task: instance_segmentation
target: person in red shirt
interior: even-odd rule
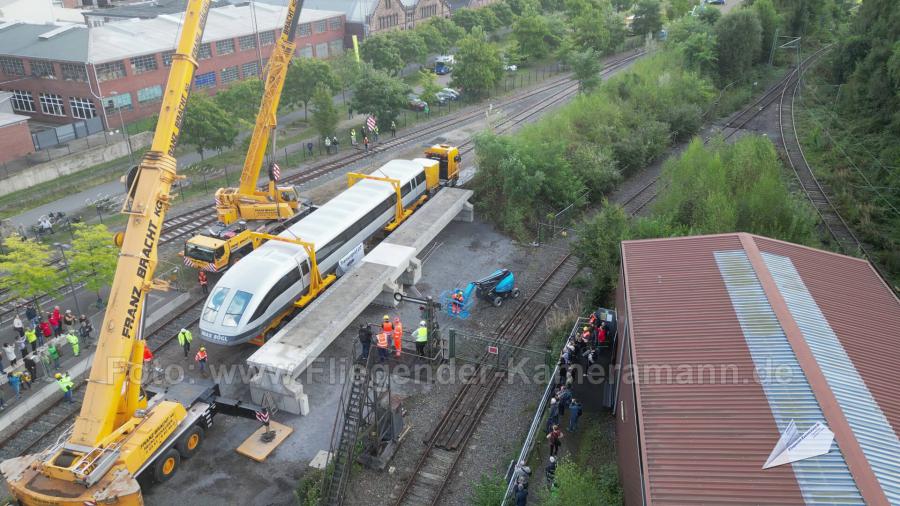
[[[62,335],[62,325],[60,313],[57,306],[52,313],[49,313],[47,319],[49,323],[53,330],[53,334],[56,336]]]
[[[53,335],[53,331],[51,325],[47,320],[43,320],[39,325],[41,333],[40,346],[44,345],[43,340],[51,338]]]

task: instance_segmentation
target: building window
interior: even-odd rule
[[[260,75],[259,69],[259,65],[257,61],[253,61],[241,65],[241,71],[243,78],[255,77]]]
[[[163,63],[165,67],[170,67],[172,64],[172,58],[175,53],[175,51],[166,51],[161,54]]]
[[[200,60],[207,59],[211,58],[211,47],[210,43],[204,43],[200,45],[198,53],[198,59]]]
[[[382,29],[390,28],[399,24],[399,14],[396,14],[388,16],[383,16],[379,18],[379,28]]]
[[[73,117],[79,119],[89,119],[96,116],[96,109],[94,104],[91,100],[75,97],[70,97],[69,102]]]
[[[424,6],[420,11],[420,18],[423,19],[435,16],[437,15],[437,5]]]
[[[329,29],[332,31],[338,31],[341,29],[342,25],[342,21],[340,17],[337,17],[329,19]]]
[[[124,63],[119,61],[100,64],[95,67],[98,79],[102,82],[121,78],[126,76]]]
[[[315,51],[317,58],[324,59],[328,57],[328,43],[320,43],[316,45]]]
[[[87,77],[85,67],[81,64],[61,63],[60,66],[62,78],[69,81],[79,81],[83,82],[87,81]]]
[[[302,58],[312,58],[313,56],[313,51],[312,47],[307,45],[299,50],[299,56]]]
[[[391,7],[391,0],[385,0],[385,7],[386,9],[390,9]]]
[[[225,55],[230,54],[235,52],[235,47],[233,38],[216,42],[216,51],[218,55]]]
[[[247,50],[251,49],[256,48],[256,35],[246,35],[239,38],[239,44],[240,50]]]
[[[24,76],[25,74],[24,64],[22,60],[17,58],[4,57],[0,57],[0,69],[4,73],[8,75]]]
[[[13,109],[20,112],[34,112],[36,111],[34,99],[32,93],[28,91],[18,90],[12,90],[13,95],[11,99],[11,104]]]
[[[152,55],[145,55],[134,57],[130,59],[132,74],[139,74],[156,70],[158,67],[155,55],[151,54]]]
[[[221,70],[221,80],[222,84],[229,83],[238,79],[238,66],[234,65],[236,66],[227,67]]]
[[[344,47],[343,46],[343,40],[339,39],[335,40],[329,42],[329,54],[332,56],[337,56],[343,54]]]
[[[137,99],[139,103],[144,104],[149,102],[153,102],[161,100],[162,95],[162,89],[161,85],[157,85],[139,89],[137,92]]]
[[[301,37],[305,37],[309,36],[311,31],[311,27],[309,23],[304,23],[306,24],[300,24],[299,27],[299,34]]]
[[[195,76],[195,88],[208,88],[216,86],[216,72],[206,72],[208,73],[199,74]]]
[[[41,77],[46,77],[55,78],[55,70],[52,62],[47,61],[31,60],[31,72],[32,76]]]
[[[123,94],[118,94],[109,96],[104,99],[105,101],[104,106],[107,112],[113,112],[119,109],[124,110],[131,110],[133,109],[131,93],[125,93]]]
[[[320,20],[315,22],[315,33],[322,33],[326,31],[327,29],[327,21],[325,20]]]
[[[275,40],[275,31],[267,31],[259,34],[259,37],[261,46],[266,46],[274,44]]]
[[[65,116],[63,101],[61,95],[54,94],[40,93],[39,98],[42,112],[47,115],[60,116]]]

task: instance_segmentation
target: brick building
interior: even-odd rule
[[[64,124],[101,115],[106,125],[118,126],[118,108],[127,123],[157,113],[181,22],[181,15],[161,15],[154,18],[114,22],[91,28],[81,25],[53,26],[11,22],[0,24],[0,89],[14,93],[11,102],[14,111],[44,122]],[[204,34],[194,83],[195,89],[213,93],[237,80],[260,75],[282,27],[286,10],[282,7],[259,3],[255,7],[256,31],[248,5],[217,8],[210,11]],[[345,17],[341,12],[304,9],[300,18],[297,39],[297,57],[327,58],[343,52]]]
[[[29,117],[13,113],[11,105],[12,94],[0,92],[0,165],[33,152],[34,148],[31,141],[30,131],[27,122]]]
[[[450,3],[446,0],[306,0],[303,8],[325,9],[341,11],[346,15],[347,23],[347,36],[356,35],[361,39],[367,36],[395,29],[408,29],[415,28],[416,24],[435,16],[450,17]]]

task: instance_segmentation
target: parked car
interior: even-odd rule
[[[513,64],[509,64],[504,67],[506,71],[513,72],[517,71],[517,65]]]
[[[437,99],[441,105],[446,105],[450,101],[454,101],[458,99],[455,95],[442,91],[438,91],[435,95]]]
[[[408,108],[412,110],[419,111],[424,111],[427,105],[422,99],[415,95],[408,95]]]
[[[452,101],[453,100],[457,100],[460,98],[461,94],[460,92],[451,88],[443,88],[440,93],[444,93],[450,96]]]
[[[440,75],[446,75],[452,73],[452,68],[447,64],[443,62],[436,62],[434,69],[435,74]]]

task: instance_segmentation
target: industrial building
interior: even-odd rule
[[[0,25],[0,88],[13,94],[11,102],[14,111],[42,122],[64,124],[101,116],[107,128],[118,127],[120,111],[125,123],[157,114],[183,14],[163,14],[150,19],[136,19],[107,23],[97,27],[71,24],[59,26],[9,21]],[[285,8],[261,3],[250,6],[227,6],[210,10],[199,55],[199,66],[194,79],[194,89],[214,93],[237,80],[260,75],[279,35],[285,15]],[[345,18],[342,12],[308,9],[304,8],[299,23],[296,57],[328,58],[343,53]]]
[[[348,36],[355,35],[361,39],[367,36],[392,30],[403,29],[412,29],[419,23],[433,17],[450,17],[450,3],[446,0],[308,0],[303,6],[318,9],[325,9],[341,11],[345,14],[348,25],[347,30]]]
[[[743,233],[631,241],[621,243],[622,265],[617,297],[621,345],[617,351],[615,376],[618,460],[627,504],[900,504],[900,403],[896,402],[900,384],[896,370],[899,360],[900,301],[865,260]]]

